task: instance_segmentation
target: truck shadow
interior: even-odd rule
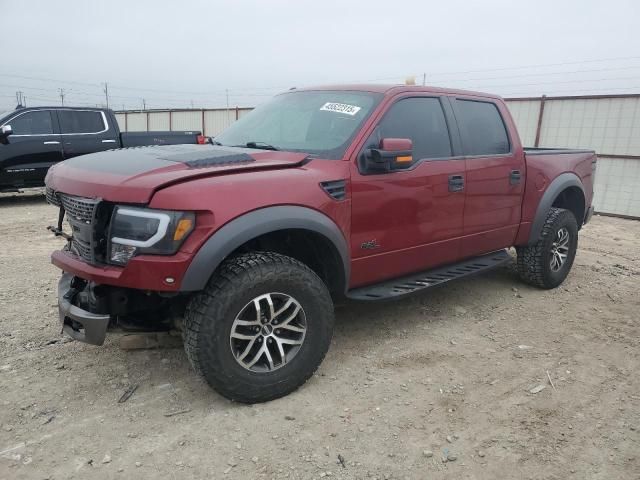
[[[0,192],[0,208],[8,208],[12,207],[42,204],[46,203],[46,198],[44,188],[34,188],[32,189],[26,189],[21,192]]]
[[[487,291],[493,292],[497,298],[502,297],[502,301],[511,301],[515,294],[513,290],[531,288],[521,283],[515,270],[515,260],[506,265],[484,273],[446,283],[396,300],[372,302],[347,301],[336,306],[336,336],[348,337],[353,329],[362,330],[374,329],[391,320],[396,328],[407,328],[423,319],[429,323],[452,321],[457,316],[464,320],[465,315],[456,315],[456,311],[473,310],[474,299],[486,296]]]
[[[385,302],[346,302],[336,306],[336,321],[333,341],[328,355],[318,373],[320,377],[330,374],[343,364],[353,362],[352,356],[360,357],[370,351],[380,348],[382,344],[391,341],[401,346],[407,335],[419,335],[424,338],[424,351],[427,356],[436,355],[437,348],[429,345],[430,338],[437,343],[430,330],[439,331],[449,323],[454,333],[464,330],[469,324],[482,320],[493,307],[519,301],[512,288],[524,291],[530,289],[517,281],[517,275],[510,264],[483,274],[466,278],[438,287],[397,300]],[[195,376],[181,346],[123,351],[113,343],[106,357],[118,357],[124,354],[126,368],[133,378],[143,379],[142,384],[155,385],[149,395],[158,395],[158,401],[164,402],[163,398],[171,391],[181,391],[180,397],[195,409],[205,411],[213,405],[224,410],[237,408],[238,404],[229,402],[209,388],[205,382]],[[314,383],[323,381],[315,379],[307,386],[308,392],[315,391]],[[167,392],[154,391],[166,387]],[[110,363],[103,358],[101,363]]]

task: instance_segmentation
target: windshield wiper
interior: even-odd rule
[[[276,147],[267,143],[263,142],[250,141],[243,145],[242,146],[249,148],[260,149],[277,151],[280,149]]]
[[[219,146],[223,146],[223,144],[217,141],[212,139],[211,144],[214,145]]]

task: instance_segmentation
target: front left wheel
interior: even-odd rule
[[[206,288],[191,300],[186,310],[184,336],[186,353],[194,369],[217,391],[231,400],[247,403],[263,402],[287,395],[305,383],[321,363],[330,345],[334,321],[333,306],[328,290],[320,278],[304,264],[290,257],[270,252],[247,253],[227,260],[212,277]]]

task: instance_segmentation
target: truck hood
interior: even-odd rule
[[[131,203],[149,203],[154,192],[166,186],[191,179],[251,170],[289,168],[301,165],[309,155],[305,153],[301,153],[206,145],[171,145],[127,148],[107,151],[81,156],[61,162],[50,169],[45,182],[48,188],[67,194],[92,198],[100,198],[109,201]]]

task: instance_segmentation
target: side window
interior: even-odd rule
[[[106,127],[101,113],[96,111],[85,111],[63,110],[58,110],[58,116],[60,124],[61,133],[73,134],[88,133],[96,133],[104,131]]]
[[[48,134],[53,134],[53,125],[50,111],[43,110],[24,113],[7,122],[7,124],[11,125],[14,135],[25,135]]]
[[[461,132],[465,155],[488,155],[509,153],[510,147],[507,131],[501,116],[495,104],[491,103],[471,100],[458,100],[456,102],[456,112]]]
[[[442,106],[438,98],[424,98],[414,97],[400,100],[391,106],[376,129],[374,143],[383,138],[410,138],[413,143],[413,159],[418,160],[423,159],[449,157],[452,153],[450,138]]]

